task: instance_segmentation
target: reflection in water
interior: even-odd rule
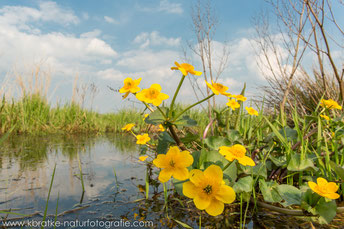
[[[12,137],[2,144],[0,151],[0,209],[27,208],[34,208],[20,212],[30,214],[36,210],[43,211],[49,188],[50,181],[54,166],[56,163],[56,172],[49,203],[49,213],[54,215],[58,194],[59,196],[59,212],[70,209],[80,201],[82,191],[77,156],[78,152],[80,156],[86,192],[82,201],[86,202],[95,201],[109,201],[113,203],[114,194],[116,194],[117,201],[128,202],[142,197],[137,190],[138,181],[143,181],[146,167],[137,162],[137,149],[135,143],[130,136],[111,135],[94,137],[86,136],[67,136],[61,135],[29,137],[23,135]],[[117,177],[120,183],[119,190],[115,190],[114,168],[116,168]],[[100,210],[101,206],[92,211]]]

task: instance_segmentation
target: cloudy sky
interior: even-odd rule
[[[13,83],[17,75],[28,76],[38,66],[51,76],[50,88],[47,93],[51,103],[71,101],[74,80],[77,75],[80,89],[83,85],[94,84],[99,90],[91,107],[101,112],[113,111],[136,104],[129,101],[122,101],[121,95],[110,90],[108,86],[118,90],[122,85],[123,80],[127,77],[137,78],[142,77],[142,87],[148,87],[153,83],[160,83],[164,91],[171,96],[180,78],[180,73],[169,70],[175,61],[183,62],[183,47],[187,47],[187,42],[195,43],[195,36],[192,30],[191,10],[196,1],[174,0],[147,0],[143,1],[135,0],[122,1],[104,0],[100,1],[82,0],[64,0],[54,1],[32,0],[0,0],[0,77],[3,86],[8,84],[7,89],[2,88],[1,93],[15,94]],[[226,0],[213,1],[213,8],[219,22],[214,39],[214,50],[221,50],[224,44],[228,45],[230,53],[228,67],[223,74],[220,81],[226,84],[232,93],[238,93],[246,81],[251,92],[256,91],[256,86],[265,83],[255,63],[255,55],[250,42],[253,36],[252,17],[267,7],[263,0],[246,0],[242,1]],[[187,102],[192,101],[193,93],[187,83],[182,89],[179,101]],[[200,70],[200,63],[197,57],[189,52],[188,57],[195,66],[196,70]],[[87,98],[86,106],[90,106],[91,98]]]

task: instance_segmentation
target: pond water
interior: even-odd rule
[[[171,196],[171,200],[168,212],[164,211],[164,198],[161,185],[155,182],[157,175],[155,170],[138,161],[138,149],[132,136],[112,135],[93,136],[83,135],[55,135],[33,136],[20,135],[10,137],[0,147],[0,211],[20,213],[17,215],[11,214],[0,214],[2,219],[6,218],[5,222],[20,222],[31,228],[38,227],[43,218],[47,202],[50,184],[52,180],[52,187],[48,203],[46,223],[48,229],[57,214],[57,228],[126,228],[150,228],[181,227],[177,221],[185,222],[192,227],[198,227],[199,211],[195,210],[190,200],[184,199],[180,201]],[[296,219],[265,212],[254,217],[247,217],[247,228],[310,228],[310,224],[300,221],[298,225]],[[238,226],[240,221],[240,214],[234,212],[227,208],[227,217],[220,216],[214,218],[202,213],[202,225],[211,227],[226,228],[232,228]],[[145,200],[145,185],[147,170],[149,175],[149,199]],[[82,170],[85,192],[83,192],[80,176],[79,161]],[[52,177],[56,165],[54,180]],[[19,214],[31,215],[27,217]],[[18,224],[15,228],[22,228]]]

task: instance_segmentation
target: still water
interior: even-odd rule
[[[171,195],[168,211],[164,211],[164,198],[161,184],[157,183],[157,171],[138,161],[138,149],[132,136],[114,135],[91,136],[85,135],[55,135],[33,136],[19,135],[8,138],[0,147],[0,211],[13,212],[26,215],[0,214],[2,220],[6,218],[5,222],[24,222],[26,227],[38,228],[40,221],[42,221],[47,203],[49,188],[52,180],[52,187],[48,203],[46,221],[53,223],[56,215],[56,222],[61,224],[57,228],[116,228],[149,228],[182,227],[177,221],[185,222],[193,228],[198,227],[199,213],[194,207],[191,201],[186,199],[178,200]],[[310,228],[310,224],[290,218],[266,212],[262,212],[253,217],[248,216],[246,223],[248,228]],[[226,209],[227,216],[212,217],[202,214],[202,226],[222,228],[233,228],[238,226],[240,221],[240,214],[232,210],[235,206]],[[149,183],[149,200],[145,199],[145,185],[147,172]],[[82,170],[85,192],[82,189],[79,162]],[[52,177],[55,165],[56,169],[53,181]],[[16,228],[21,228],[18,224]]]

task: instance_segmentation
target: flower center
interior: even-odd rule
[[[172,159],[169,164],[170,164],[171,167],[174,167],[175,165],[175,163]]]
[[[213,87],[214,86],[218,91],[223,91],[224,87],[222,84],[214,83]]]
[[[208,193],[208,195],[212,193],[212,186],[211,185],[207,185],[203,190],[207,195]]]
[[[157,98],[158,94],[159,94],[158,90],[157,90],[153,88],[149,89],[149,90],[147,94],[147,96],[149,99],[153,99]]]

